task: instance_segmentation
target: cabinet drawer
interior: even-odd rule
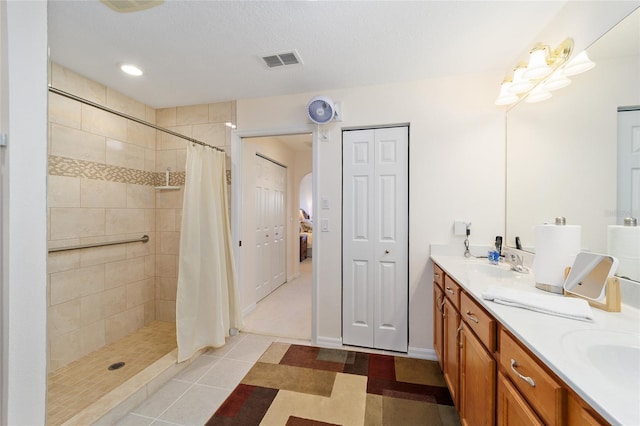
[[[546,424],[551,425],[558,425],[563,423],[565,392],[561,385],[539,365],[537,360],[531,356],[505,331],[501,329],[500,338],[500,366],[504,372]]]
[[[444,276],[445,276],[444,272],[438,265],[434,264],[434,283],[442,289],[444,286]]]
[[[494,318],[488,314],[469,296],[464,291],[461,295],[461,304],[460,311],[461,317],[473,331],[486,348],[492,353],[495,351],[496,345],[496,322]]]
[[[444,284],[444,291],[445,295],[452,303],[456,309],[460,310],[460,286],[452,279],[447,275],[445,275]]]

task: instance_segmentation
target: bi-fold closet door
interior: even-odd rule
[[[256,176],[255,194],[256,198],[255,204],[256,208],[255,212],[256,266],[256,302],[268,295],[286,281],[286,276],[285,218],[286,214],[285,209],[286,168],[257,154],[255,158]]]
[[[342,231],[343,258],[342,273],[343,297],[343,344],[406,352],[408,345],[408,126],[398,127],[343,131],[343,216]]]

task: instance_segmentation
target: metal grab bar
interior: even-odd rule
[[[73,250],[78,249],[98,247],[114,245],[136,242],[141,242],[145,243],[149,241],[149,235],[142,235],[144,236],[138,239],[133,239],[116,241],[97,243],[88,244],[84,244],[72,246],[53,248],[48,249],[48,253],[55,252]]]

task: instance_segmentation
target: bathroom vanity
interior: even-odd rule
[[[492,284],[539,294],[550,294],[535,288],[532,274],[521,274],[510,270],[508,265],[492,265],[485,259],[432,254],[434,265],[434,348],[463,425],[582,425],[611,424],[640,425],[640,310],[623,304],[622,312],[612,313],[593,309],[594,321],[590,322],[569,319],[483,300],[481,294]]]

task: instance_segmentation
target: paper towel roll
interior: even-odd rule
[[[608,249],[607,253],[612,256],[617,258],[619,262],[616,274],[620,276],[628,277],[633,279],[640,280],[640,226],[632,227],[634,226],[609,225],[608,228]]]
[[[562,293],[562,287],[564,280],[564,272],[566,267],[572,266],[576,256],[581,250],[581,226],[575,225],[561,225],[546,224],[534,226],[535,257],[533,264],[534,275],[536,284],[542,284],[541,288],[558,293]]]

